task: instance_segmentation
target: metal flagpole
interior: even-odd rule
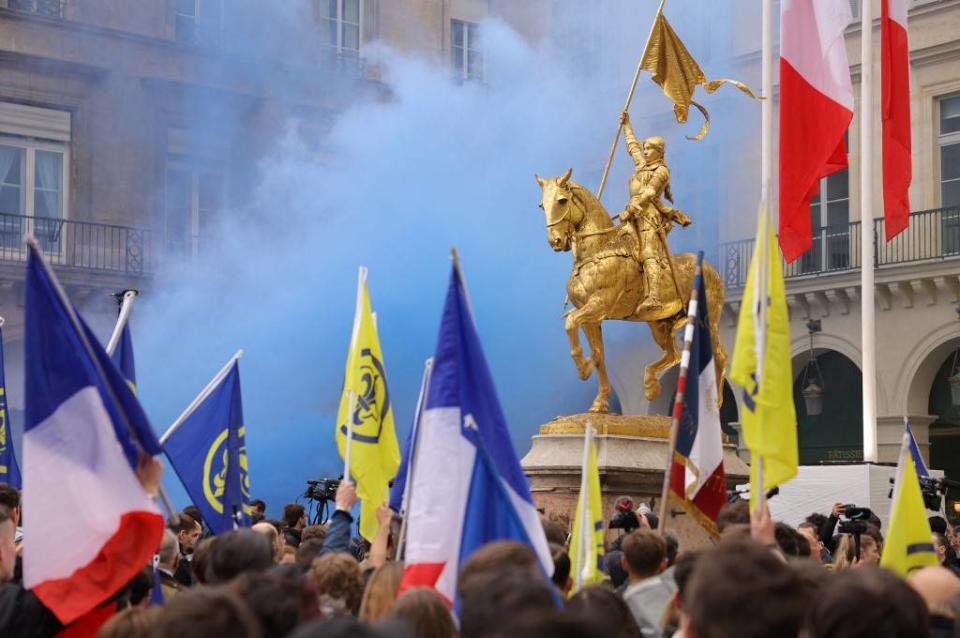
[[[591,424],[587,422],[584,429],[584,441],[581,470],[580,501],[580,519],[579,542],[576,551],[576,558],[577,572],[575,576],[575,592],[582,588],[584,580],[585,562],[587,558],[585,547],[588,542],[592,545],[592,526],[587,520],[590,511],[589,502],[588,470],[589,452],[593,429]]]
[[[627,96],[623,110],[624,112],[629,111],[641,71],[642,72],[643,54],[645,54],[655,27],[657,23],[657,18],[662,12],[666,0],[661,0],[656,14],[642,54],[635,71]],[[606,181],[608,176],[623,127],[623,123],[619,123],[608,156],[596,194],[597,199],[601,200]]]
[[[672,414],[669,445],[664,474],[659,511],[659,532],[663,536],[667,523],[667,510],[672,473],[673,459],[676,449],[679,427],[690,360],[690,353],[694,332],[697,313],[698,297],[696,286],[702,271],[702,252],[697,262],[694,279],[694,287],[691,292],[688,308],[688,321],[684,330],[684,340],[675,398]]]
[[[350,483],[350,464],[353,435],[353,415],[356,408],[356,394],[352,389],[349,393],[349,401],[348,399],[349,410],[347,415],[345,448],[344,457],[344,465],[343,480]]]
[[[423,411],[426,407],[429,391],[429,385],[432,374],[433,358],[426,359],[421,389],[416,408],[416,418],[411,438],[411,443],[404,490],[401,506],[401,527],[397,544],[396,560],[402,560],[405,553],[406,536],[408,524],[408,512],[416,462],[416,454],[419,441],[421,420]]]
[[[864,1],[861,8],[861,85],[860,108],[860,181],[861,255],[861,349],[862,353],[863,457],[864,462],[873,463],[877,462],[876,399],[875,321],[873,190],[872,183],[873,135],[873,68],[873,2]]]
[[[162,446],[169,438],[213,391],[225,377],[231,368],[243,355],[243,349],[236,352],[187,407],[179,417],[173,422],[159,439]]]
[[[134,300],[138,293],[137,291],[132,289],[124,291],[122,299],[122,303],[117,321],[114,329],[105,349],[108,355],[112,357],[119,343],[123,330],[127,323],[133,307]]]

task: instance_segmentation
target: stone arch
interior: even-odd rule
[[[816,356],[829,351],[834,351],[840,353],[854,364],[860,371],[862,367],[860,347],[842,336],[822,332],[816,334],[814,338],[814,352]],[[808,333],[791,341],[791,361],[794,380],[808,362],[810,345]]]
[[[807,414],[806,407],[801,392],[804,382],[804,372],[809,361],[809,340],[804,348],[793,357],[793,395],[798,427],[798,440],[801,464],[816,464],[826,461],[854,461],[862,458],[862,376],[857,362],[843,351],[821,346],[822,340],[817,335],[814,352],[823,377],[819,381],[824,389],[822,414],[815,416]],[[852,350],[847,343],[847,353]]]
[[[955,319],[942,325],[930,333],[919,342],[905,359],[894,387],[893,412],[908,415],[927,415],[930,390],[935,377],[945,358],[960,345],[960,330]]]

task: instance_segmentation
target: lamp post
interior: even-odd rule
[[[805,368],[801,386],[801,394],[803,398],[806,412],[808,416],[817,416],[822,415],[824,387],[823,376],[814,352],[814,334],[822,330],[821,320],[808,320],[807,325],[810,341],[809,360]]]

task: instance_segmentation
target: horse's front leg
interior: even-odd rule
[[[661,392],[661,385],[659,379],[662,373],[677,364],[681,358],[677,345],[675,331],[685,323],[685,318],[678,321],[670,319],[648,323],[654,340],[662,349],[663,353],[660,359],[646,367],[644,377],[645,398],[649,401],[655,400]]]
[[[583,329],[588,341],[591,352],[591,359],[596,370],[599,384],[598,392],[590,408],[590,412],[601,413],[607,413],[609,408],[610,387],[605,364],[605,355],[600,322],[584,324]]]
[[[587,380],[593,369],[593,361],[584,357],[578,332],[579,326],[577,319],[579,310],[575,309],[568,313],[565,320],[565,329],[570,343],[571,353],[578,375],[581,380]]]

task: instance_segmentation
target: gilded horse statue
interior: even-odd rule
[[[590,190],[572,181],[572,168],[560,177],[536,178],[542,190],[541,207],[545,213],[548,243],[555,252],[572,251],[574,264],[566,288],[568,298],[575,308],[566,314],[565,327],[570,343],[572,357],[580,378],[586,380],[595,369],[600,387],[589,411],[603,413],[608,412],[610,389],[605,363],[601,324],[606,319],[647,322],[654,340],[663,351],[661,358],[646,367],[644,377],[645,397],[653,401],[661,392],[660,375],[680,362],[676,333],[687,324],[686,302],[692,288],[696,258],[694,254],[679,254],[672,257],[673,276],[660,277],[654,280],[659,288],[659,304],[647,310],[642,300],[650,297],[642,263],[637,258],[633,236],[623,231],[627,225],[615,225],[601,203]],[[707,300],[716,371],[718,404],[722,395],[727,355],[719,339],[718,325],[724,299],[722,279],[713,267],[704,262],[702,268]],[[589,358],[584,356],[578,330],[584,331],[590,350]]]

